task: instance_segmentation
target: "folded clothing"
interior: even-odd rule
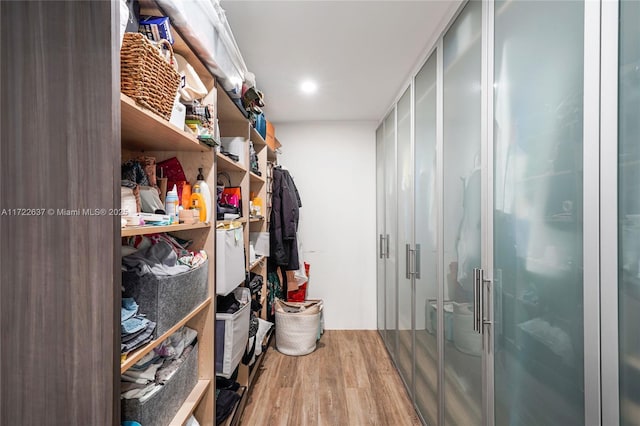
[[[138,315],[139,316],[134,316],[127,319],[121,322],[121,334],[124,336],[136,333],[146,328],[149,322],[149,320],[143,317]]]
[[[135,272],[139,277],[150,273],[156,276],[171,276],[186,272],[190,270],[188,266],[178,263],[178,257],[172,246],[166,240],[161,240],[146,249],[137,252],[122,258],[122,267],[124,271],[131,272]]]
[[[136,315],[138,309],[138,305],[133,298],[122,298],[121,307],[121,322],[125,321]]]
[[[150,321],[147,324],[145,329],[139,334],[138,334],[132,339],[128,341],[123,341],[121,344],[121,353],[127,353],[132,351],[146,344],[152,340],[153,331],[154,331],[157,323]]]
[[[133,366],[121,375],[121,399],[139,399],[141,403],[152,397],[171,378],[193,349],[197,340],[197,332],[187,327],[183,327],[171,335],[163,344],[162,355],[154,351],[147,354]]]
[[[192,344],[197,336],[197,331],[185,326],[175,332],[153,351],[158,355],[167,358],[173,359],[181,356],[184,349],[191,344]]]

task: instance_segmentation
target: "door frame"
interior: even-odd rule
[[[600,272],[602,279],[600,289],[600,310],[607,314],[602,316],[599,326],[601,347],[600,353],[601,381],[601,425],[619,424],[620,419],[619,378],[619,326],[618,227],[618,102],[619,38],[619,0],[608,0],[602,2],[600,21],[601,25],[600,98],[600,158],[601,164],[599,185],[606,190],[600,193],[600,243],[602,249],[600,255]]]

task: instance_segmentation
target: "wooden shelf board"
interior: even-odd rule
[[[210,380],[199,380],[179,410],[174,417],[169,426],[182,426],[194,412],[210,386],[211,382]]]
[[[253,142],[254,146],[254,150],[259,151],[266,146],[266,142],[262,137],[258,131],[252,126],[250,126],[250,140]]]
[[[260,265],[260,263],[264,261],[267,257],[268,256],[261,256],[255,261],[251,264],[249,269],[252,270],[256,268],[256,267]]]
[[[121,362],[121,374],[125,372],[141,359],[152,350],[159,345],[178,329],[183,326],[207,307],[211,304],[212,298],[208,297],[205,301],[198,306],[193,311],[162,335],[148,344],[129,355],[126,360]]]
[[[218,117],[219,121],[232,122],[248,122],[248,120],[236,105],[231,99],[224,89],[224,88],[218,85]]]
[[[263,217],[259,218],[250,218],[250,223],[256,223],[264,221],[266,219]]]
[[[265,183],[266,181],[267,180],[263,177],[258,175],[253,172],[250,172],[250,178],[251,182]]]
[[[267,155],[267,159],[270,161],[276,161],[277,159],[277,155],[275,151],[273,151],[269,146],[268,148]]]
[[[180,151],[203,152],[211,151],[210,147],[199,142],[196,137],[174,126],[152,112],[136,104],[134,100],[121,93],[121,131],[122,147],[130,150],[159,151]]]
[[[218,161],[218,170],[222,171],[233,172],[241,172],[246,173],[247,169],[243,165],[233,161],[224,155],[220,153],[216,153]]]
[[[204,223],[198,223],[196,224],[181,224],[161,226],[154,226],[150,225],[144,226],[129,226],[121,229],[121,236],[124,237],[132,236],[167,232],[172,232],[197,229],[210,228],[212,224]]]

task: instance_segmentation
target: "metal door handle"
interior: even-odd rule
[[[484,315],[484,269],[478,269],[478,296],[479,307],[478,312],[479,310],[478,321],[478,331],[480,334],[484,334],[484,329],[483,325]]]
[[[386,234],[385,241],[386,248],[385,251],[386,258],[389,258],[389,234]]]
[[[420,244],[416,244],[414,252],[414,263],[415,269],[414,273],[416,279],[420,279],[421,268],[420,253]]]
[[[484,335],[484,326],[493,324],[493,322],[488,316],[490,311],[487,301],[491,301],[491,280],[485,279],[484,275],[484,271],[482,271],[481,281],[482,295],[482,308],[483,316],[481,317],[482,331]]]
[[[384,235],[383,234],[379,234],[379,257],[381,260],[384,256],[384,246],[383,242],[385,239]]]
[[[411,263],[410,259],[411,257],[411,253],[414,251],[410,249],[410,244],[406,244],[405,264],[406,274],[406,278],[409,279],[411,278],[411,273],[412,275],[411,268]]]
[[[474,268],[473,273],[473,294],[474,298],[473,303],[473,330],[480,333],[478,311],[479,313],[479,284],[478,286],[479,280],[480,272],[479,268]]]

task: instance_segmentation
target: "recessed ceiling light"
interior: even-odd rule
[[[314,81],[309,80],[303,81],[300,86],[300,88],[303,92],[307,94],[311,94],[316,92],[318,88],[317,84]]]

